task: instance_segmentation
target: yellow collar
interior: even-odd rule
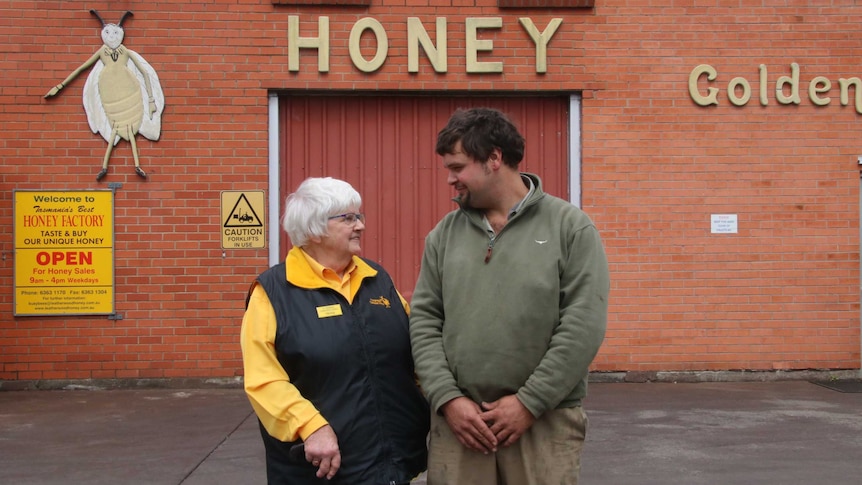
[[[334,278],[328,278],[325,274],[330,271],[298,247],[293,247],[286,256],[287,281],[296,286],[309,289],[331,288],[342,294],[341,288],[336,286],[337,276],[333,272]],[[345,296],[348,300],[352,301],[360,286],[362,280],[367,277],[375,276],[378,272],[357,256],[353,256],[352,261],[345,272],[345,277],[349,279],[350,294]]]

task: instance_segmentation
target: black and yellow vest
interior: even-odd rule
[[[278,359],[293,383],[304,397],[312,402],[332,427],[337,437],[342,456],[342,466],[331,482],[314,477],[316,469],[303,460],[291,461],[288,449],[299,442],[283,442],[271,437],[261,425],[267,457],[267,476],[270,484],[320,484],[379,485],[405,482],[425,469],[427,460],[426,437],[429,427],[429,406],[416,384],[408,330],[408,319],[390,276],[376,263],[362,259],[378,272],[376,276],[364,278],[352,305],[340,294],[328,288],[308,289],[297,287],[285,280],[285,262],[268,269],[258,279],[273,305],[277,322],[275,346]]]

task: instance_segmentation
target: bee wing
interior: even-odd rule
[[[135,74],[141,88],[142,101],[144,108],[144,112],[142,124],[138,131],[142,135],[151,140],[156,140],[160,137],[161,121],[161,115],[164,109],[165,101],[164,94],[157,74],[150,64],[141,56],[136,52],[127,48],[130,58],[127,64],[128,69]],[[146,90],[145,76],[149,79],[152,95],[156,106],[156,110],[150,118],[149,111],[149,95]],[[131,60],[132,56],[142,68],[140,71]]]
[[[99,79],[101,73],[105,66],[100,59],[94,65],[88,77],[83,89],[83,103],[90,127],[93,133],[98,133],[104,138],[106,142],[110,143],[111,126],[103,106],[99,92]],[[118,135],[113,142],[115,146],[121,138]]]

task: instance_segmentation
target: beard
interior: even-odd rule
[[[481,195],[481,193],[474,192],[466,188],[459,196],[460,205],[463,207],[481,211],[490,207],[490,204],[486,202],[486,198]]]

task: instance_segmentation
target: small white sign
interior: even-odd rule
[[[716,234],[730,234],[730,233],[734,234],[738,232],[738,223],[737,214],[711,214],[711,233]]]

